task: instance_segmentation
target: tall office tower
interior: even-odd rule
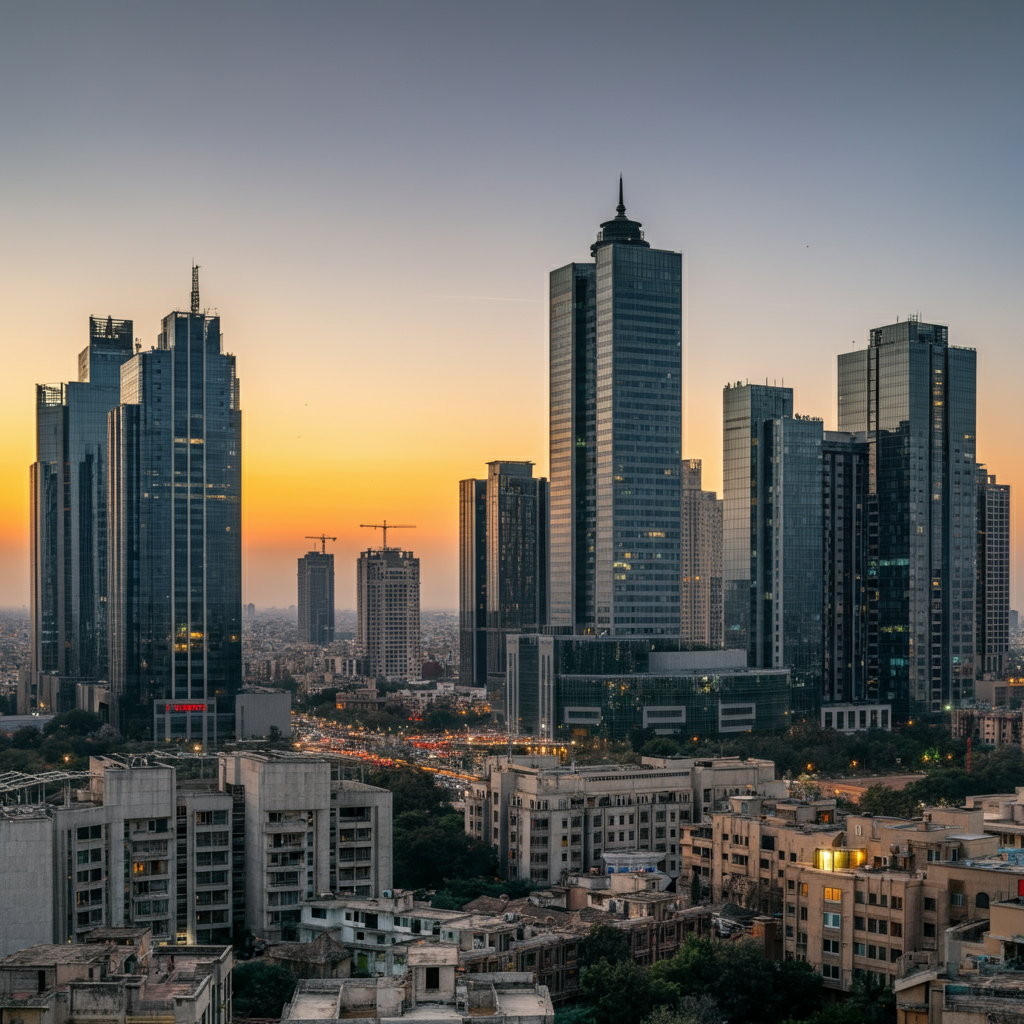
[[[824,631],[822,700],[826,703],[855,703],[877,698],[876,680],[869,688],[867,674],[868,639],[868,445],[864,435],[825,431],[823,447],[823,541],[824,588],[823,619]]]
[[[977,676],[990,675],[996,678],[1005,678],[1007,653],[1009,648],[1010,611],[1009,602],[1010,548],[1010,485],[996,483],[996,475],[988,475],[984,466],[978,466],[977,485],[977,561],[976,634]]]
[[[723,520],[724,647],[747,649],[756,642],[755,638],[767,631],[765,602],[756,599],[756,581],[763,570],[760,563],[767,549],[764,518],[754,515],[756,497],[765,493],[765,478],[769,468],[762,442],[764,423],[793,414],[793,393],[791,388],[738,383],[725,386],[723,393]]]
[[[486,523],[486,480],[467,479],[459,482],[460,566],[460,641],[459,681],[462,686],[485,687],[487,679],[486,601],[487,538]]]
[[[133,328],[132,321],[89,317],[89,345],[79,354],[77,382],[36,386],[37,460],[30,468],[32,656],[25,711],[69,710],[74,707],[74,679],[105,680],[108,672],[107,635],[107,412],[118,403],[120,365],[132,356]],[[71,704],[49,708],[39,707],[39,682],[42,675],[60,676],[67,685],[60,688]]]
[[[550,463],[551,467],[550,624],[582,633],[637,634],[676,634],[679,628],[679,478],[681,450],[681,253],[651,249],[638,223],[626,217],[621,184],[616,218],[603,223],[591,251],[594,263],[572,263],[550,274]]]
[[[680,638],[696,646],[718,648],[723,647],[722,531],[723,527],[723,504],[715,492],[704,491],[701,487],[702,464],[700,459],[683,460],[681,479],[680,582]]]
[[[334,555],[313,549],[298,560],[298,638],[300,643],[315,644],[325,647],[335,640],[335,586]]]
[[[751,620],[757,627],[748,646],[749,665],[791,669],[791,706],[794,714],[816,713],[822,692],[823,526],[822,483],[823,421],[798,415],[765,422],[759,448],[768,459],[761,478],[763,486],[751,504],[764,556],[751,561],[755,569]]]
[[[879,699],[892,702],[895,721],[905,721],[922,713],[933,712],[973,694],[975,630],[976,548],[976,354],[973,350],[948,346],[948,328],[911,319],[871,330],[869,348],[839,355],[838,369],[839,430],[866,431],[869,448],[869,555],[877,586],[877,600],[873,600],[871,659],[867,677],[878,679]]]
[[[357,644],[360,654],[368,660],[370,674],[377,678],[384,677],[390,681],[418,680],[421,671],[420,592],[420,566],[412,551],[383,546],[362,552],[357,562]]]
[[[122,366],[120,403],[109,415],[111,478],[109,561],[111,684],[119,703],[122,727],[135,734],[152,728],[155,737],[212,740],[233,730],[233,699],[241,685],[241,416],[234,356],[222,352],[219,317],[199,312],[198,268],[194,268],[191,310],[166,315],[155,348],[137,354]]]

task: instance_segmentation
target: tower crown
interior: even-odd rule
[[[649,248],[650,244],[645,241],[641,223],[626,218],[626,209],[623,198],[623,182],[620,174],[619,191],[619,201],[614,219],[601,223],[596,242],[591,245],[591,255],[595,256],[598,249],[612,243],[632,245]]]

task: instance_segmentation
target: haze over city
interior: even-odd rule
[[[265,606],[295,603],[295,561],[310,534],[337,534],[338,607],[355,606],[355,554],[375,540],[357,524],[387,519],[418,525],[402,542],[421,558],[423,607],[457,606],[458,479],[480,475],[489,459],[531,460],[548,475],[546,274],[587,254],[598,224],[612,216],[621,172],[627,206],[655,247],[685,252],[684,456],[704,459],[704,486],[721,491],[722,385],[737,380],[780,382],[795,389],[795,410],[836,424],[836,354],[866,345],[868,329],[914,314],[949,327],[950,344],[978,349],[978,458],[1009,485],[1020,483],[1024,464],[1013,421],[1021,372],[1021,8],[1011,5],[639,4],[537,5],[173,5],[6,6],[0,36],[0,115],[3,125],[5,367],[1,382],[0,605],[28,603],[28,465],[34,460],[34,384],[73,378],[89,315],[129,318],[148,349],[167,310],[186,307],[191,262],[201,264],[203,304],[220,311],[225,349],[237,356],[243,414],[243,600]],[[1010,601],[1021,603],[1019,562],[1015,560]]]

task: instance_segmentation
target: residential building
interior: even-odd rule
[[[652,729],[661,734],[718,736],[736,732],[784,730],[790,722],[790,673],[784,669],[747,669],[745,652],[728,650],[690,650],[690,645],[677,638],[630,639],[626,638],[535,634],[509,637],[505,716],[509,734],[567,741],[575,735],[595,734],[623,739],[634,729]]]
[[[31,672],[26,678],[18,704],[22,713],[56,710],[38,694],[39,677],[45,674],[69,681],[72,702],[75,682],[108,678],[107,567],[108,477],[107,413],[119,402],[120,367],[133,353],[133,321],[89,317],[89,344],[78,356],[78,381],[36,386],[36,460],[30,468],[30,580],[32,633]]]
[[[723,503],[716,493],[702,490],[701,483],[702,464],[700,459],[683,460],[681,476],[680,561],[680,639],[693,645],[708,648],[722,648],[724,619],[722,567]]]
[[[1007,708],[988,709],[974,707],[952,708],[951,717],[952,735],[957,738],[971,740],[975,743],[990,746],[1020,746],[1022,742],[1022,717],[1024,713],[1019,709],[1012,710]]]
[[[96,929],[86,945],[46,944],[27,948],[0,959],[0,1015],[4,1020],[56,1024],[87,1020],[102,1020],[108,1024],[227,1024],[232,1015],[232,946],[187,946],[153,947],[146,929]]]
[[[704,822],[730,795],[749,792],[781,796],[785,786],[775,782],[773,762],[755,759],[720,758],[705,760],[677,758],[644,758],[642,766],[560,766],[557,758],[544,756],[506,757],[486,757],[482,777],[468,784],[465,795],[466,832],[491,844],[497,850],[501,875],[547,883],[605,866],[604,854],[634,852],[656,857],[657,869],[675,879],[682,872],[681,831],[688,824]]]
[[[725,644],[727,648],[748,650],[766,630],[764,601],[758,602],[754,597],[757,580],[766,574],[762,566],[768,546],[765,517],[755,515],[757,496],[766,492],[769,457],[762,445],[764,423],[793,415],[793,388],[735,382],[725,386],[723,393],[723,553]]]
[[[335,634],[335,588],[334,555],[313,549],[298,560],[298,639],[300,643],[326,646],[334,642]]]
[[[988,474],[983,466],[979,466],[977,482],[977,555],[976,626],[976,671],[979,677],[1006,678],[1008,667],[1006,661],[1010,643],[1009,598],[1010,560],[1010,485],[996,483],[996,476]]]
[[[484,686],[499,694],[505,683],[506,639],[510,633],[538,632],[547,620],[547,585],[548,481],[534,478],[532,462],[496,461],[489,463],[486,481],[465,480],[460,482],[460,655],[465,649],[468,675],[459,670],[463,685]],[[486,649],[480,652],[481,639]]]
[[[839,430],[865,433],[869,448],[869,556],[875,585],[871,589],[871,639],[867,677],[878,680],[878,699],[892,703],[897,722],[942,709],[973,695],[976,635],[976,351],[950,346],[947,327],[911,319],[871,330],[869,348],[840,354],[838,362]]]
[[[137,353],[121,366],[120,403],[109,413],[110,486],[108,551],[110,666],[109,684],[119,704],[119,726],[127,734],[209,743],[232,732],[234,721],[233,697],[241,687],[241,416],[234,356],[223,352],[219,317],[199,311],[198,268],[194,268],[191,309],[169,313],[163,320],[156,347]]]
[[[621,185],[616,217],[603,223],[591,251],[593,262],[568,264],[550,274],[550,461],[551,471],[550,584],[550,624],[577,633],[677,635],[679,628],[680,471],[682,406],[682,254],[650,248],[639,223],[627,218]]]
[[[368,660],[371,678],[384,677],[391,682],[419,679],[421,664],[420,601],[420,564],[411,551],[385,546],[362,552],[357,562],[357,629],[356,642],[361,655]]]
[[[244,753],[180,760],[170,755],[92,758],[89,771],[50,773],[42,776],[11,774],[0,782],[0,845],[6,853],[0,865],[0,956],[38,944],[84,942],[97,928],[147,928],[157,943],[202,944],[228,942],[245,928],[265,939],[295,938],[300,900],[324,891],[369,895],[391,886],[391,793],[345,779],[338,762],[322,756]]]

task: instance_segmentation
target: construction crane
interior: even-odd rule
[[[388,524],[385,519],[382,524],[360,524],[360,528],[382,529],[383,533],[383,541],[382,548],[387,549],[386,537],[388,529],[413,528],[417,528],[412,524]]]
[[[326,553],[326,540],[337,541],[338,537],[330,537],[323,534],[319,536],[311,536],[307,535],[304,539],[311,539],[322,542],[322,554]]]

